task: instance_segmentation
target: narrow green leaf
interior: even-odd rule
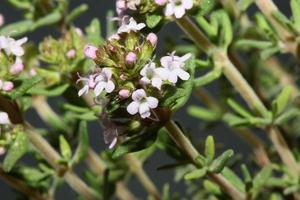
[[[34,23],[30,20],[23,20],[25,21],[21,21],[9,24],[1,28],[0,29],[0,35],[8,35],[12,37],[15,37],[20,36],[26,33],[31,31],[33,24]]]
[[[41,27],[51,25],[56,23],[62,18],[62,14],[58,11],[55,11],[47,15],[46,16],[39,19],[35,22],[33,23],[32,30],[34,30]]]
[[[203,155],[199,154],[195,159],[196,164],[200,167],[204,167],[206,164],[206,159]]]
[[[90,25],[85,29],[87,34],[87,38],[88,42],[89,42],[94,45],[96,46],[100,45],[103,41],[102,37],[101,36],[101,28],[99,20],[96,18],[92,20]]]
[[[294,30],[293,24],[282,12],[278,11],[274,11],[273,10],[272,15],[274,18],[276,20],[286,28],[286,30],[290,31],[291,32],[295,31]],[[278,34],[280,34],[279,32]]]
[[[234,173],[236,172],[234,172],[227,167],[225,167],[222,172],[222,175],[234,186],[240,191],[244,193],[245,193],[245,185],[241,179]]]
[[[213,70],[204,75],[200,77],[195,79],[194,82],[195,87],[198,87],[206,85],[216,80],[221,77],[222,73],[222,68],[220,67],[215,67]]]
[[[245,109],[237,103],[237,102],[230,98],[227,99],[227,104],[237,113],[243,117],[248,118],[249,118],[253,117],[251,113],[250,113]]]
[[[51,97],[54,96],[59,96],[61,95],[68,89],[69,85],[68,83],[64,84],[61,84],[49,87],[50,88],[38,88],[38,87],[31,89],[28,90],[27,93],[33,95],[39,95]]]
[[[253,180],[253,187],[251,191],[253,198],[255,199],[259,193],[263,188],[269,178],[271,177],[272,173],[272,166],[266,166],[257,174]]]
[[[204,0],[200,1],[198,16],[199,15],[203,15],[203,16],[210,12],[213,9],[217,2],[217,0]]]
[[[209,168],[209,172],[210,171],[214,173],[220,173],[224,168],[225,167],[226,167],[227,162],[231,159],[234,153],[233,150],[227,150],[218,157],[213,161]]]
[[[203,169],[198,169],[194,170],[191,172],[187,173],[184,177],[184,179],[189,180],[195,179],[199,179],[206,175],[207,169],[205,168],[201,168]]]
[[[89,139],[88,134],[87,123],[85,121],[81,121],[79,125],[79,144],[74,154],[72,161],[73,164],[79,163],[80,161],[84,159],[87,154],[89,146]]]
[[[244,164],[242,164],[241,167],[241,171],[242,171],[245,182],[247,183],[252,181],[252,178],[248,169],[246,165]]]
[[[272,42],[268,41],[262,41],[247,39],[241,39],[236,42],[235,43],[235,47],[238,48],[242,48],[244,49],[245,47],[250,48],[264,49],[273,47],[275,45]]]
[[[250,5],[251,7],[251,4],[253,4],[255,0],[239,0],[237,4],[238,6],[241,10],[242,11],[246,11],[247,10]]]
[[[192,116],[198,118],[202,120],[213,122],[213,121],[217,121],[219,120],[221,116],[220,113],[216,112],[212,110],[197,106],[192,106],[194,105],[187,107],[187,113]]]
[[[66,18],[66,22],[69,23],[73,21],[79,16],[81,15],[88,10],[89,7],[87,6],[89,5],[84,3],[80,5],[74,9],[72,11]]]
[[[205,145],[205,158],[206,156],[207,165],[208,165],[213,161],[215,154],[215,145],[213,136],[209,135],[206,140]]]
[[[222,192],[218,185],[211,181],[207,180],[206,179],[203,183],[203,185],[206,191],[208,191],[210,193],[217,195],[221,195],[222,193]]]
[[[42,78],[38,76],[34,76],[34,77],[23,80],[22,84],[20,84],[22,85],[16,88],[11,92],[10,97],[14,100],[21,97],[22,96],[30,89],[35,85],[39,83],[42,79]]]
[[[63,158],[69,160],[71,158],[72,154],[71,148],[69,144],[66,139],[65,139],[63,135],[60,135],[59,138],[60,151]]]
[[[8,172],[11,171],[11,170],[19,159],[27,152],[28,148],[28,139],[25,132],[18,132],[16,137],[9,148],[6,156],[3,162],[3,167],[4,171]]]
[[[196,17],[196,21],[205,32],[212,38],[216,37],[218,32],[218,25],[212,24],[209,23],[204,16],[200,15],[197,15]]]
[[[273,113],[274,117],[278,116],[279,115],[284,111],[287,106],[289,102],[290,97],[293,90],[294,89],[290,86],[285,86],[287,87],[284,87],[280,94],[277,97],[273,103]]]
[[[297,32],[300,32],[300,1],[298,0],[291,0],[290,3],[290,5],[292,12],[294,23],[295,28],[299,31]]]

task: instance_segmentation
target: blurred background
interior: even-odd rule
[[[230,148],[234,150],[236,155],[245,162],[247,162],[247,155],[250,151],[250,148],[239,137],[234,134],[224,125],[219,125],[215,127],[204,128],[200,121],[187,115],[186,112],[186,108],[182,108],[174,117],[183,123],[184,128],[190,132],[194,138],[200,141],[210,134],[214,136],[216,143],[218,143],[223,150]],[[172,159],[168,158],[168,156],[161,152],[156,152],[145,164],[145,170],[159,189],[162,189],[163,184],[166,182],[170,183],[170,187],[171,191],[178,192],[184,194],[184,184],[174,182],[174,175],[172,171],[162,170],[157,170],[157,168],[163,165],[172,163]],[[93,18],[99,18],[101,21],[103,38],[106,34],[106,23],[107,19],[106,15],[109,10],[114,10],[115,5],[115,0],[71,0],[71,7],[75,7],[82,3],[86,3],[90,6],[87,12],[77,19],[75,25],[81,28],[83,28],[87,26]],[[170,38],[179,43],[183,42],[182,37],[177,37],[183,35],[179,28],[174,23],[170,23],[163,28],[159,33],[159,37],[158,54],[165,53],[165,43],[163,42],[165,38]],[[92,147],[98,152],[108,147],[104,143],[100,127],[97,123],[89,125],[89,134]],[[5,16],[5,23],[10,23],[21,19],[22,15],[18,10],[14,9],[4,0],[0,0],[0,13]],[[45,36],[50,35],[58,38],[59,34],[52,27],[39,29],[39,30],[28,35],[30,41],[37,42],[41,41]],[[57,200],[68,199],[76,199],[76,194],[66,185],[64,185],[58,189],[56,198]],[[11,200],[16,199],[16,196],[12,190],[0,180],[0,191],[1,199],[6,200]],[[142,199],[146,199],[146,194],[144,190],[134,178],[133,180],[129,185],[130,190]],[[46,125],[41,122],[34,111],[30,110],[27,114],[27,117],[32,124],[37,127],[45,127]],[[280,10],[284,11],[289,17],[290,13],[289,6],[289,1],[283,0],[274,0]],[[213,92],[217,98],[218,90],[222,87],[218,87],[219,82],[215,82],[207,87],[207,89]],[[58,108],[60,103],[64,99],[50,99],[50,103],[54,108]],[[193,96],[188,104],[202,105],[200,101]],[[85,166],[79,166],[76,170],[78,175],[80,175]],[[255,6],[252,6],[249,11],[250,15],[257,10]],[[24,158],[23,162],[33,162],[28,158]],[[258,131],[256,131],[259,137],[264,136]]]

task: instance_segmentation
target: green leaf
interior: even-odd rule
[[[284,111],[287,106],[289,102],[290,97],[293,90],[294,89],[290,86],[285,86],[287,87],[284,87],[280,94],[277,97],[273,102],[272,105],[273,113],[273,117],[275,117],[279,115]]]
[[[220,43],[224,49],[227,49],[230,44],[231,44],[233,37],[233,33],[232,26],[229,15],[228,15],[226,11],[222,10],[219,10],[213,13],[213,17],[215,16],[218,20],[221,28],[219,38]]]
[[[153,28],[157,26],[160,22],[162,20],[162,16],[159,14],[151,14],[147,13],[146,16],[146,23],[149,28]]]
[[[292,11],[293,19],[295,28],[299,31],[297,32],[300,32],[300,1],[298,0],[291,0],[290,2],[290,6]]]
[[[285,16],[282,12],[278,11],[274,11],[273,10],[272,15],[275,19],[276,20],[282,25],[284,26],[286,30],[292,33],[295,31],[295,26],[294,28],[293,24],[290,19]],[[280,34],[279,32],[278,34]]]
[[[299,116],[300,116],[300,110],[296,108],[292,108],[288,110],[283,113],[275,119],[275,124],[278,125],[282,125],[286,123],[290,120],[292,120]]]
[[[236,42],[235,43],[235,47],[238,48],[242,48],[242,49],[246,48],[250,48],[265,49],[273,47],[275,45],[272,42],[268,41],[262,41],[247,39],[241,39]]]
[[[59,138],[60,151],[63,158],[67,160],[69,160],[71,158],[72,154],[71,148],[69,144],[66,139],[65,139],[63,135],[60,135]]]
[[[74,154],[72,161],[73,164],[77,164],[78,163],[82,160],[84,159],[87,154],[89,146],[89,139],[88,134],[87,123],[85,121],[81,121],[79,125],[79,144]]]
[[[231,170],[227,167],[225,167],[222,172],[222,175],[234,186],[240,191],[244,193],[245,193],[245,186],[242,180]]]
[[[252,180],[250,173],[246,165],[244,164],[241,165],[241,170],[243,174],[244,179],[246,183],[253,181]]]
[[[187,108],[187,113],[192,116],[198,118],[202,120],[208,121],[210,122],[217,121],[219,120],[221,116],[219,112],[216,112],[212,110],[197,106],[192,105]]]
[[[164,183],[162,195],[162,200],[171,200],[170,193],[170,188],[169,184],[166,183],[165,185]]]
[[[223,170],[227,163],[232,157],[234,153],[233,150],[227,150],[214,160],[210,166],[209,167],[209,171],[213,172],[214,173],[219,173]]]
[[[237,4],[238,6],[241,10],[242,11],[246,11],[250,5],[254,3],[256,1],[254,0],[239,0]]]
[[[204,167],[206,164],[206,158],[200,154],[195,158],[195,160],[196,164],[200,167]]]
[[[229,126],[233,127],[245,125],[249,123],[250,122],[246,119],[240,117],[236,115],[230,113],[226,113],[223,117],[223,119]]]
[[[217,0],[204,0],[200,1],[198,16],[199,15],[203,15],[203,16],[210,12],[213,9],[217,2]]]
[[[217,195],[221,195],[222,193],[222,192],[218,185],[211,181],[207,180],[206,179],[203,183],[203,185],[206,191],[208,191],[210,193]]]
[[[51,25],[57,23],[62,18],[62,14],[58,11],[55,11],[39,19],[35,22],[33,23],[32,30],[34,30],[41,27]]]
[[[195,87],[198,87],[206,85],[216,80],[221,77],[222,73],[222,68],[220,67],[215,67],[213,70],[204,75],[200,77],[195,79],[194,82]]]
[[[28,139],[25,132],[18,132],[15,139],[10,146],[6,156],[3,162],[3,167],[4,171],[9,172],[20,158],[27,152],[28,148]]]
[[[206,175],[207,171],[207,169],[205,168],[201,168],[203,169],[197,169],[191,172],[187,173],[184,177],[184,179],[188,180],[197,179],[201,178]]]
[[[263,188],[265,184],[266,184],[268,179],[271,177],[272,173],[272,166],[266,166],[257,174],[253,180],[253,187],[251,191],[252,193],[253,199],[255,199],[259,193]]]
[[[215,147],[214,138],[210,135],[209,135],[206,140],[205,143],[205,154],[207,165],[211,164],[212,160],[213,161],[215,154]]]
[[[16,99],[21,97],[22,96],[30,89],[35,85],[39,83],[42,79],[42,78],[38,76],[34,76],[34,77],[23,80],[22,84],[20,84],[22,85],[16,88],[10,93],[10,97],[14,100],[16,100]]]
[[[261,59],[265,60],[266,59],[272,55],[280,51],[280,48],[277,46],[269,48],[268,48],[261,51],[260,55]]]
[[[182,83],[175,87],[169,85],[165,86],[170,88],[164,91],[168,91],[164,94],[164,98],[161,99],[161,106],[169,108],[173,111],[174,111],[185,105],[186,101],[187,102],[191,95],[193,87],[194,76],[195,64],[194,59],[190,59],[186,64],[186,68],[190,69],[189,70],[190,76],[189,80],[181,82]]]
[[[217,36],[218,32],[218,26],[217,21],[214,21],[210,24],[207,20],[203,15],[197,15],[196,17],[196,21],[200,26],[209,36],[209,37],[213,38]]]
[[[252,114],[247,111],[235,101],[233,99],[229,98],[227,100],[227,104],[237,113],[243,117],[246,118],[250,118],[254,116],[250,115]]]
[[[96,18],[92,20],[90,25],[85,29],[87,34],[87,38],[88,42],[89,42],[94,45],[96,46],[100,45],[103,41],[102,37],[101,36],[101,28],[99,20]]]
[[[63,108],[70,111],[78,113],[83,113],[90,112],[90,109],[85,107],[76,106],[76,105],[69,104],[65,103],[67,104],[63,104]]]
[[[141,133],[138,135],[133,136],[126,140],[120,145],[118,145],[116,149],[113,152],[113,156],[112,154],[113,159],[118,158],[128,153],[135,152],[146,149],[147,148],[151,146],[156,140],[159,127],[151,127],[146,130],[146,132],[142,133]]]
[[[28,90],[27,93],[33,95],[39,95],[51,97],[54,96],[59,96],[61,95],[68,89],[69,85],[68,83],[64,84],[61,84],[49,87],[50,88],[38,88],[40,87],[33,88]]]
[[[33,24],[34,23],[30,20],[23,20],[25,21],[21,21],[14,23],[9,24],[1,28],[0,29],[0,35],[8,35],[12,37],[15,37],[20,36],[26,33],[31,31]]]
[[[87,8],[89,8],[87,4],[84,3],[80,5],[74,9],[72,11],[66,18],[66,22],[69,23],[73,21],[79,16],[81,15],[89,9]]]

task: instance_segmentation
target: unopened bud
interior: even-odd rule
[[[119,91],[119,97],[122,99],[126,99],[130,97],[130,91],[126,89],[123,89]]]
[[[149,33],[146,39],[154,46],[156,46],[158,39],[157,35],[154,33]]]
[[[9,81],[7,81],[3,83],[2,90],[7,91],[11,91],[14,87],[14,86],[13,82]]]
[[[96,59],[97,56],[96,55],[97,50],[99,50],[95,47],[90,45],[87,45],[84,49],[84,53],[87,58]]]
[[[16,63],[12,65],[10,69],[10,73],[14,75],[21,73],[24,69],[24,67],[23,63]]]
[[[4,17],[1,13],[0,16],[0,27],[4,24],[5,20],[4,21]]]
[[[137,55],[135,53],[131,52],[129,52],[126,57],[126,63],[129,65],[133,65],[131,64],[135,63],[136,59],[137,59]]]
[[[76,54],[76,51],[73,49],[72,49],[67,52],[67,56],[70,60],[71,59],[75,58]]]

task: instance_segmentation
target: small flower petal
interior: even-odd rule
[[[127,107],[128,114],[129,113],[132,115],[136,115],[134,114],[138,113],[139,107],[140,104],[138,102],[134,101],[130,103]]]

